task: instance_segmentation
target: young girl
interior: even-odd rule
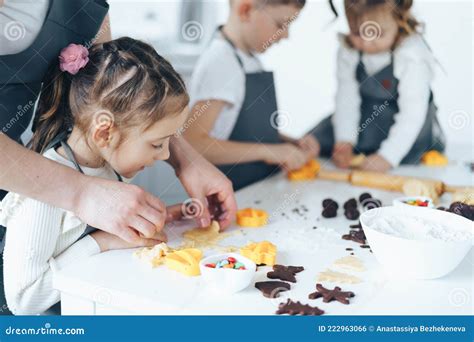
[[[321,153],[332,157],[337,166],[347,168],[356,154],[367,155],[360,168],[383,172],[402,163],[417,163],[424,152],[434,149],[441,151],[444,149],[444,140],[436,116],[436,108],[430,86],[434,71],[434,58],[430,50],[417,30],[420,25],[410,12],[413,0],[345,0],[345,8],[350,30],[349,35],[341,35],[337,69],[338,84],[335,115],[322,121],[315,130],[315,135],[321,146]]]
[[[318,147],[313,136],[308,135],[299,140],[291,140],[280,135],[278,129],[278,109],[272,72],[264,71],[261,63],[256,54],[265,52],[271,45],[288,37],[289,24],[294,21],[305,4],[305,0],[231,0],[229,17],[225,25],[218,31],[210,44],[197,63],[190,85],[193,123],[185,132],[187,138],[199,152],[223,171],[232,180],[235,191],[278,172],[280,166],[288,170],[299,168],[318,153]]]
[[[61,51],[58,64],[45,80],[38,108],[40,117],[31,145],[34,150],[53,160],[92,176],[114,179],[130,178],[143,169],[169,157],[168,142],[186,119],[188,98],[183,81],[169,63],[160,56],[148,44],[129,38],[122,38],[94,46],[88,51],[84,46],[71,44]],[[103,231],[94,231],[71,213],[58,208],[11,192],[2,203],[1,221],[7,228],[4,264],[5,294],[9,308],[15,314],[39,314],[59,301],[59,292],[53,289],[52,278],[54,271],[85,257],[108,250],[141,246],[150,246],[166,239],[164,234],[158,233],[150,239],[138,238],[138,244],[129,244],[117,237]]]

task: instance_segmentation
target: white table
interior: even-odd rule
[[[281,174],[237,192],[237,200],[240,208],[251,206],[267,210],[271,216],[270,223],[261,229],[232,227],[227,231],[236,232],[220,242],[221,246],[233,245],[242,246],[251,241],[270,240],[278,246],[278,263],[288,265],[302,265],[306,270],[297,275],[297,282],[289,292],[284,293],[277,299],[267,299],[252,285],[243,291],[233,295],[217,295],[209,291],[199,277],[187,277],[163,267],[150,269],[132,257],[133,250],[112,251],[93,256],[59,271],[54,278],[55,287],[61,292],[62,313],[68,315],[142,314],[159,315],[163,314],[216,315],[232,314],[239,315],[266,315],[274,313],[279,303],[289,298],[316,305],[332,315],[450,315],[473,315],[473,254],[472,250],[455,271],[440,279],[425,281],[412,281],[388,278],[376,261],[369,249],[360,248],[358,244],[341,239],[341,235],[348,232],[350,224],[356,223],[345,219],[340,208],[337,218],[325,219],[320,217],[322,199],[330,197],[341,203],[365,191],[369,191],[387,205],[400,194],[354,187],[347,184],[318,180],[306,182],[289,182]],[[331,265],[338,258],[349,255],[345,247],[352,247],[356,257],[362,260],[366,268],[365,272],[348,272],[364,280],[358,284],[343,284],[323,283],[328,286],[340,285],[343,289],[354,291],[356,295],[348,306],[337,303],[324,304],[321,300],[308,300],[307,295],[314,291],[318,273],[328,268],[338,270]],[[433,176],[454,185],[472,185],[472,175],[464,164],[459,164],[436,170],[424,167],[404,167],[397,169],[394,173],[421,176]],[[168,233],[171,246],[179,245],[181,232],[190,227],[178,226]],[[268,267],[260,268],[255,277],[256,281],[265,280]],[[291,210],[304,204],[309,209],[305,215],[299,215]],[[441,204],[450,204],[449,194],[441,198]],[[206,256],[214,251],[204,251]]]

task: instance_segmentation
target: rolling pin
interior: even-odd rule
[[[436,180],[416,177],[401,176],[369,171],[350,170],[329,170],[321,169],[317,176],[320,179],[334,181],[346,182],[356,186],[381,189],[381,190],[403,192],[403,185],[410,180],[418,180],[433,188],[439,196],[446,192],[454,192],[462,190],[474,191],[474,188],[470,187],[456,186],[449,186],[440,181]]]

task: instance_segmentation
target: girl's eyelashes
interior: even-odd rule
[[[158,145],[152,144],[152,145],[154,149],[160,150],[162,149],[164,144],[162,143]]]

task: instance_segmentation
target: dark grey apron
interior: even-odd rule
[[[382,143],[388,136],[390,129],[395,122],[395,115],[399,112],[398,101],[398,80],[394,75],[394,65],[392,52],[390,64],[370,77],[367,73],[360,54],[359,61],[356,71],[356,77],[358,82],[361,99],[361,116],[359,124],[360,131],[357,142],[353,153],[369,155],[378,151]],[[436,116],[437,110],[433,100],[432,92],[429,99],[428,112],[424,123],[413,146],[403,159],[401,164],[411,164],[418,163],[423,153],[429,150],[443,151],[445,147],[445,140]],[[312,132],[321,144],[321,155],[330,157],[335,141],[331,116],[322,121]]]
[[[79,43],[89,46],[99,29],[108,11],[108,5],[105,0],[50,0],[48,11],[41,29],[35,40],[27,49],[15,54],[0,56],[0,131],[21,144],[21,136],[28,126],[33,116],[33,109],[40,92],[43,78],[52,63],[57,63],[60,50],[71,43]],[[8,311],[3,291],[3,259],[0,254],[1,261],[0,278],[0,304],[1,308],[0,315],[12,314]],[[3,237],[5,233],[5,228],[0,226],[0,249],[3,254]],[[0,201],[6,195],[6,191],[0,190]]]
[[[83,174],[85,174],[84,173],[82,169],[78,163],[71,148],[66,141],[67,140],[61,140],[60,143],[64,150],[66,154],[68,160],[72,162],[77,170]],[[99,230],[89,225],[87,225],[85,230],[78,239],[79,240],[93,232]],[[114,173],[117,175],[118,181],[122,182],[123,180],[121,176],[114,169]]]
[[[281,141],[277,127],[277,104],[274,83],[273,73],[264,71],[253,73],[245,73],[243,63],[238,54],[234,45],[222,31],[221,32],[224,38],[233,48],[235,56],[245,75],[245,96],[241,109],[234,127],[229,138],[230,141],[263,143],[268,144],[277,143],[281,143]],[[230,165],[218,165],[218,167],[233,183],[234,190],[238,190],[246,186],[270,176],[279,171],[279,167],[274,165],[270,165],[263,162],[247,162]]]

